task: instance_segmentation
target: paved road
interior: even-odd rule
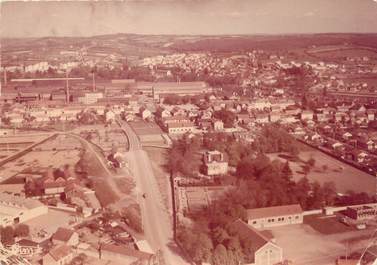
[[[146,152],[142,148],[139,140],[137,136],[130,126],[126,122],[121,122],[122,127],[126,133],[129,139],[129,151],[127,154],[128,166],[136,181],[138,190],[140,195],[139,200],[142,214],[143,226],[146,238],[154,250],[162,250],[167,265],[173,265],[190,264],[181,257],[178,248],[173,239],[173,232],[172,219],[165,207],[164,207],[161,195],[159,191],[156,179],[153,172],[150,160]],[[143,198],[142,194],[146,194],[146,198]]]

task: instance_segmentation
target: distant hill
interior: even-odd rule
[[[306,34],[304,35],[276,35],[242,36],[230,37],[226,36],[222,37],[205,37],[196,41],[179,40],[169,47],[174,50],[179,51],[217,51],[221,52],[240,51],[247,51],[255,49],[260,49],[273,51],[276,50],[288,50],[306,48],[313,46],[334,45],[340,45],[347,44],[353,46],[361,46],[375,48],[377,49],[377,34]]]
[[[200,36],[156,35],[120,34],[105,35],[89,37],[52,37],[38,38],[16,39],[1,39],[2,48],[1,52],[4,53],[25,49],[38,51],[42,48],[67,49],[71,46],[73,49],[84,46],[97,50],[107,50],[116,49],[117,51],[126,55],[135,55],[146,56],[174,52],[225,52],[248,51],[256,49],[262,49],[267,51],[288,50],[311,48],[315,46],[344,45],[369,47],[373,49],[377,49],[377,34],[354,34],[341,33],[337,34],[312,34],[290,35],[255,35],[249,36],[245,35],[229,36]]]

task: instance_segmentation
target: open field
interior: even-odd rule
[[[21,135],[1,136],[0,139],[0,160],[17,153],[18,152],[32,145],[37,142],[41,141],[48,135],[25,135],[19,134]]]
[[[296,265],[333,265],[337,257],[362,249],[368,242],[365,238],[373,231],[369,229],[360,231],[358,230],[328,235],[324,235],[315,230],[310,226],[306,224],[299,225],[291,225],[269,228],[276,240],[277,244],[283,247],[284,255],[285,258],[292,261]]]
[[[333,47],[329,46],[331,47],[325,47],[322,49],[311,49],[307,52],[315,56],[327,59],[339,59],[347,57],[352,57],[350,58],[359,57],[363,57],[376,58],[377,56],[377,51],[369,48],[358,47],[354,47],[340,46]]]
[[[70,137],[60,135],[53,139],[51,139],[33,148],[33,150],[18,158],[3,165],[0,169],[0,181],[4,181],[8,180],[14,176],[25,173],[32,174],[42,174],[46,171],[48,167],[59,168],[68,165],[74,165],[80,160],[79,154],[82,147],[80,142]]]
[[[133,194],[135,192],[136,184],[132,177],[133,176],[117,176],[114,180],[116,184],[121,192],[127,195]],[[135,195],[136,197],[136,194]]]
[[[366,173],[340,161],[317,150],[308,147],[307,150],[300,152],[299,161],[289,161],[289,164],[293,173],[293,179],[296,181],[305,176],[304,172],[305,162],[312,158],[315,160],[315,165],[310,171],[307,176],[310,181],[317,181],[322,184],[322,183],[331,181],[335,183],[337,192],[341,193],[345,193],[349,190],[352,190],[356,192],[365,192],[369,194],[375,194],[376,190],[376,179],[372,176]],[[282,154],[275,154],[277,153],[267,155],[272,159],[279,159],[284,162],[288,159]]]
[[[126,135],[123,132],[115,123],[107,127],[101,124],[95,125],[89,125],[81,126],[75,129],[74,132],[84,138],[98,146],[106,153],[110,153],[114,149],[120,152],[125,152],[128,148],[128,143]]]

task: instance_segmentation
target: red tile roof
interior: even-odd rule
[[[59,227],[55,233],[53,234],[52,239],[55,240],[66,242],[68,242],[70,238],[71,238],[74,233],[74,231],[70,229]]]
[[[271,242],[269,237],[266,237],[266,233],[257,230],[251,226],[239,219],[237,220],[231,224],[230,229],[237,233],[241,241],[244,240],[248,240],[250,243],[250,251],[253,255],[254,256],[256,252],[268,243],[274,244],[276,246],[275,244]]]
[[[71,247],[70,247],[66,245],[59,245],[59,246],[52,248],[49,252],[49,253],[54,260],[58,261],[67,256],[71,253]]]
[[[301,214],[303,211],[300,205],[298,204],[293,204],[295,205],[290,205],[278,206],[262,208],[251,209],[247,210],[247,213],[248,219],[256,219],[272,217],[283,216],[290,215]]]

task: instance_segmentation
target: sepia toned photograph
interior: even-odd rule
[[[70,1],[44,0],[36,1],[0,0],[0,265],[377,265],[377,0],[98,0]]]

